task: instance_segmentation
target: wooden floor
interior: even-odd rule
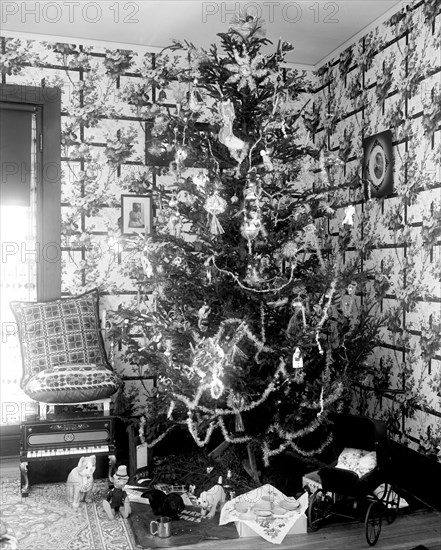
[[[191,546],[181,546],[176,550],[268,550],[278,548],[285,550],[355,550],[369,548],[365,539],[364,522],[354,522],[341,524],[335,521],[315,532],[299,535],[286,536],[282,544],[276,546],[259,538],[252,538],[231,540],[213,540]],[[384,521],[379,541],[375,546],[375,550],[412,550],[421,544],[429,550],[441,550],[441,512],[425,510],[419,510],[411,513],[401,512],[393,524],[389,525]],[[0,463],[0,480],[17,476],[18,468],[18,459],[2,459]]]

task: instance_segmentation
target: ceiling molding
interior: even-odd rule
[[[90,47],[105,48],[111,50],[115,50],[117,49],[134,51],[141,54],[148,53],[160,53],[164,48],[151,46],[114,42],[105,42],[101,40],[87,39],[53,35],[15,31],[9,31],[5,30],[1,32],[1,36],[15,39],[26,40],[33,40],[43,42],[57,43],[78,44],[82,46]]]
[[[47,42],[76,43],[88,47],[130,50],[138,53],[142,55],[146,53],[158,53],[162,51],[163,47],[158,47],[120,42],[105,42],[102,40],[93,39],[75,38],[58,35],[3,30],[0,35],[10,38],[16,38],[22,40],[33,40]],[[324,57],[314,65],[294,63],[295,62],[284,62],[281,66],[301,71],[312,72],[317,70],[328,62],[336,58],[346,49],[367,34],[382,24],[403,8],[403,2],[398,0],[397,4],[366,26]]]

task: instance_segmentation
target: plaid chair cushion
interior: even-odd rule
[[[75,402],[80,395],[82,401],[99,399],[110,396],[116,391],[118,378],[111,370],[108,363],[99,324],[98,305],[98,291],[94,290],[75,297],[45,302],[11,302],[10,306],[16,318],[21,347],[23,367],[22,390],[34,399],[52,403]],[[79,381],[74,393],[70,395],[68,389],[75,389],[74,379]],[[58,397],[51,398],[50,393],[52,387]],[[87,394],[90,398],[82,399]],[[90,384],[90,389],[86,388]]]
[[[24,392],[36,401],[48,403],[77,403],[107,398],[117,391],[120,381],[116,374],[111,371],[106,367],[97,365],[66,365],[44,370],[29,378],[23,388]]]

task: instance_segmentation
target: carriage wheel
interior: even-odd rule
[[[375,501],[369,505],[366,515],[365,522],[365,531],[367,543],[371,546],[374,546],[378,540],[381,532],[382,522],[383,505],[379,502]]]
[[[310,529],[315,532],[319,527],[321,521],[326,517],[327,513],[327,508],[328,504],[326,494],[322,489],[318,489],[312,496],[310,500],[308,511],[308,518]]]
[[[393,489],[389,484],[388,489],[387,497],[385,501],[386,511],[386,515],[385,517],[388,524],[391,524],[396,519],[399,506],[400,502],[400,497]]]

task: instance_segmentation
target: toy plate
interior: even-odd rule
[[[299,509],[300,504],[298,501],[292,500],[284,500],[280,502],[279,501],[279,506],[285,509],[285,510],[292,511],[297,509],[298,507]]]
[[[256,510],[255,513],[258,517],[268,517],[272,515],[271,511],[269,510]]]
[[[288,512],[288,510],[281,507],[275,507],[274,509],[273,507],[272,514],[275,516],[283,516],[287,514]]]

